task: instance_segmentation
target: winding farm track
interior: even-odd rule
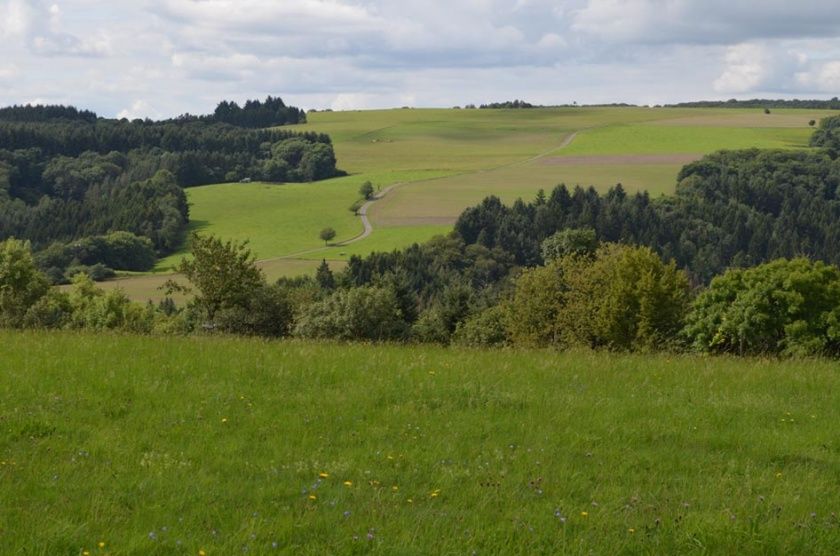
[[[401,186],[408,185],[408,182],[399,182],[390,185],[378,192],[361,206],[357,212],[363,226],[363,231],[355,237],[327,246],[309,249],[277,257],[262,259],[257,262],[268,262],[287,259],[294,259],[306,255],[323,251],[331,247],[337,247],[346,246],[363,240],[370,236],[374,230],[373,226],[368,217],[368,210],[376,201],[385,197],[388,193]],[[484,173],[494,171],[504,167],[530,163],[547,156],[570,145],[577,136],[578,131],[574,131],[565,137],[560,144],[530,158],[491,168],[478,171],[477,173]]]

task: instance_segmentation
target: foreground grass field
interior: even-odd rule
[[[538,352],[486,352],[428,348],[255,341],[219,338],[181,339],[1,332],[0,337],[0,544],[8,554],[284,554],[367,553],[394,554],[601,553],[837,554],[840,550],[840,451],[836,427],[840,414],[840,377],[836,363]]]

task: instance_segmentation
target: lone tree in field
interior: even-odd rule
[[[371,199],[374,193],[374,189],[372,184],[370,181],[366,181],[360,185],[359,193],[363,198],[367,200]]]
[[[319,235],[320,239],[324,241],[326,247],[327,243],[336,237],[336,231],[330,227],[322,229]]]
[[[262,273],[256,266],[253,254],[247,247],[247,242],[223,241],[212,236],[202,236],[194,233],[190,240],[192,259],[183,259],[175,269],[184,275],[197,290],[194,300],[195,304],[205,311],[208,321],[213,322],[219,310],[247,306],[251,295],[265,283]],[[185,287],[169,280],[166,286],[169,291],[190,291]]]

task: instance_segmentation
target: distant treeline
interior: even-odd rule
[[[533,108],[536,106],[523,100],[516,100],[511,101],[499,102],[485,104],[481,104],[478,109],[518,109]]]
[[[148,239],[159,254],[169,253],[180,245],[188,217],[184,187],[250,179],[277,182],[309,182],[338,175],[331,139],[325,134],[295,132],[273,129],[257,129],[192,117],[166,121],[105,119],[71,107],[29,106],[0,109],[0,239],[15,237],[30,240],[37,251],[55,242],[64,244],[88,237],[124,230]],[[267,123],[274,125],[288,116],[299,120],[297,108],[285,108],[281,100],[269,98],[265,103],[250,101],[243,110],[228,102],[222,112],[235,121],[238,116],[247,119],[245,126]],[[71,269],[87,264],[77,258],[66,266]],[[50,277],[60,274],[50,265]]]
[[[15,105],[13,106],[0,108],[0,121],[25,122],[41,122],[59,120],[79,120],[91,123],[96,121],[97,117],[96,113],[86,110],[79,110],[73,106],[53,105]]]
[[[668,107],[699,108],[780,108],[819,109],[840,110],[840,99],[835,97],[829,100],[805,99],[759,99],[741,100],[731,99],[724,101],[700,101],[686,102],[668,105]]]
[[[175,119],[179,121],[187,121],[198,120],[213,123],[226,123],[240,127],[253,128],[262,128],[292,124],[306,123],[306,114],[304,110],[293,106],[287,106],[281,98],[268,96],[265,101],[249,100],[241,107],[235,101],[223,101],[218,104],[212,115],[194,116],[186,114]]]

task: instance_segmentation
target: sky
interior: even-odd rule
[[[440,107],[518,99],[541,104],[588,104],[618,102],[656,104],[705,99],[752,98],[829,98],[840,95],[840,11],[835,0],[507,0],[0,0],[0,105],[31,103],[71,104],[105,116],[165,118],[185,113],[209,113],[221,99],[241,101],[273,95],[304,109],[359,109],[403,106]]]

